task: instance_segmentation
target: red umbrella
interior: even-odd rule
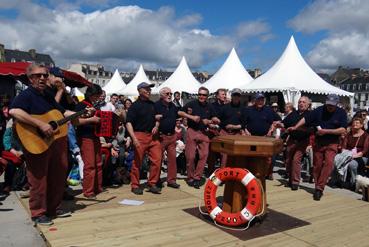
[[[0,63],[0,75],[4,75],[16,77],[16,79],[20,79],[24,83],[28,84],[28,79],[26,76],[26,68],[31,64],[28,62],[2,62],[4,63]],[[77,73],[61,69],[57,67],[53,67],[55,68],[50,68],[50,72],[56,76],[64,78],[64,82],[67,86],[74,87],[83,87],[88,86],[88,87],[92,85],[93,84],[86,79],[78,74]]]

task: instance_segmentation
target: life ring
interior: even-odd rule
[[[245,169],[239,168],[233,168],[228,167],[219,169],[212,174],[209,178],[205,186],[204,197],[205,205],[210,217],[218,223],[229,226],[239,226],[247,223],[254,218],[258,211],[260,207],[262,199],[262,195],[258,181],[256,179],[252,173]],[[245,186],[248,196],[247,204],[240,212],[232,213],[226,212],[221,209],[217,204],[216,197],[216,192],[219,185],[225,181],[239,181]]]

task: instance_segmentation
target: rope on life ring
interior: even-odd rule
[[[204,197],[205,206],[210,217],[214,220],[215,224],[218,223],[222,225],[234,227],[249,223],[256,217],[262,201],[262,193],[258,182],[252,173],[245,169],[239,168],[233,168],[227,167],[216,170],[209,178],[205,186]],[[239,181],[244,185],[248,195],[247,203],[241,211],[234,213],[225,212],[217,205],[216,196],[216,192],[219,185],[226,181]]]

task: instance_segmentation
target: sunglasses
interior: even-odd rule
[[[43,76],[43,78],[47,79],[49,76],[49,74],[47,73],[34,73],[36,74],[31,74],[31,76],[36,78],[39,79]]]
[[[172,93],[168,92],[164,94],[167,96],[172,96],[174,94]]]
[[[208,95],[209,94],[204,94],[200,93],[197,95],[207,97]]]

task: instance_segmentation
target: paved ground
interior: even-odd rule
[[[15,193],[13,191],[0,207],[0,246],[3,247],[13,246],[18,247],[42,247],[46,245],[43,239],[32,225],[27,213],[19,201]],[[328,191],[348,196],[354,199],[361,199],[361,195],[345,189],[334,189],[326,186],[326,191]],[[284,168],[281,166],[274,167],[274,178],[282,182],[286,181],[281,176],[284,172]],[[314,188],[314,184],[305,183],[303,182],[300,186],[310,188]],[[2,182],[2,178],[0,178],[0,182]],[[166,175],[164,172],[162,176]],[[77,186],[76,189],[81,187]],[[184,178],[182,175],[180,178]]]
[[[41,247],[46,246],[44,241],[37,230],[33,226],[32,222],[29,218],[27,213],[23,207],[20,203],[15,193],[13,191],[6,199],[0,207],[0,246],[3,247],[13,246],[16,247]]]

